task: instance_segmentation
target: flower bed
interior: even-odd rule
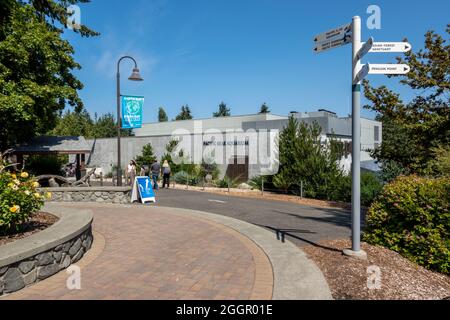
[[[3,163],[0,163],[0,235],[6,235],[13,232],[20,232],[21,226],[29,220],[33,213],[34,213],[41,209],[44,204],[44,199],[52,197],[50,193],[38,191],[39,185],[37,182],[33,182],[31,178],[27,172],[12,173],[14,172],[3,171],[5,167]]]

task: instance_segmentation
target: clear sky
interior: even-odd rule
[[[450,0],[418,0],[347,0],[343,1],[325,0],[124,0],[92,0],[91,4],[81,5],[81,22],[102,34],[95,38],[82,38],[68,30],[65,34],[75,48],[75,58],[83,67],[77,74],[86,87],[79,93],[90,113],[116,112],[116,95],[115,72],[117,59],[124,54],[136,57],[145,82],[137,83],[126,80],[131,73],[132,62],[122,62],[122,94],[145,95],[144,122],[156,122],[158,106],[163,106],[171,119],[175,117],[182,105],[189,104],[196,118],[210,117],[222,100],[228,104],[233,115],[257,113],[262,103],[266,102],[274,114],[286,115],[291,111],[313,111],[324,107],[346,117],[351,111],[351,45],[317,55],[313,53],[313,37],[317,34],[350,22],[353,16],[361,15],[363,40],[372,35],[376,41],[402,41],[406,36],[415,49],[422,48],[426,30],[435,30],[444,36],[446,26],[450,21]],[[369,79],[375,85],[385,84],[401,93],[406,101],[415,95],[409,88],[398,85],[398,80],[372,74]],[[381,30],[369,30],[366,26],[368,6],[374,4],[381,8]],[[374,63],[394,63],[396,54],[369,54],[364,61]],[[363,111],[365,117],[374,117],[369,111]]]

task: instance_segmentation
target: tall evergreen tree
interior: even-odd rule
[[[322,142],[321,128],[318,123],[310,125],[303,122],[299,123],[294,117],[290,117],[288,124],[280,134],[278,142],[279,150],[280,169],[278,174],[274,178],[274,184],[285,191],[292,187],[297,191],[303,182],[306,195],[316,198],[331,200],[334,194],[333,190],[343,177],[343,173],[338,163],[342,156],[342,144],[334,139],[330,139],[326,144]]]
[[[156,156],[154,154],[153,148],[151,144],[151,142],[143,147],[141,155],[137,156],[135,160],[139,168],[141,168],[145,165],[150,166],[156,158]]]
[[[270,113],[270,110],[267,104],[265,103],[262,104],[262,105],[259,113],[261,114],[265,114]]]
[[[213,113],[213,117],[227,117],[231,116],[231,114],[230,110],[224,102],[221,102],[219,106],[219,108],[218,112]]]
[[[189,120],[193,119],[190,108],[188,105],[183,105],[185,106],[182,106],[180,114],[178,115],[177,116],[175,120],[179,121],[180,120]]]
[[[160,107],[158,113],[158,121],[161,122],[166,122],[168,121],[168,117],[166,112],[165,111],[163,107]]]

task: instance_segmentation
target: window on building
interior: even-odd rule
[[[375,126],[374,129],[374,140],[376,141],[380,141],[380,128],[379,126]]]

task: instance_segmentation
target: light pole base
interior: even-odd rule
[[[367,254],[366,252],[362,250],[358,251],[354,251],[351,249],[344,249],[343,252],[344,255],[348,257],[360,260],[367,260]]]

